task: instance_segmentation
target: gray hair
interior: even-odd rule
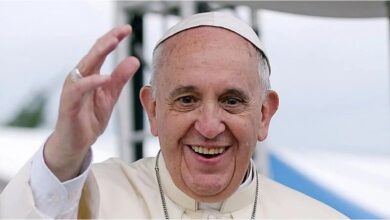
[[[262,88],[266,91],[270,89],[271,89],[270,81],[269,79],[270,73],[269,62],[268,60],[262,51],[256,48],[256,51],[258,63],[258,73],[260,78],[260,82],[262,86]],[[152,88],[152,93],[154,98],[156,97],[156,93],[157,87],[155,78],[159,68],[160,64],[163,63],[162,60],[165,56],[163,51],[164,46],[164,42],[159,45],[155,49],[153,53],[152,64],[152,73],[150,81],[150,84]]]
[[[260,77],[260,81],[265,91],[266,90],[270,90],[271,89],[270,78],[269,80],[270,74],[270,65],[268,60],[264,54],[263,52],[256,48],[257,53],[258,65],[258,73]]]

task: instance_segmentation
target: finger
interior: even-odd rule
[[[84,77],[76,82],[72,82],[72,84],[67,86],[68,87],[66,91],[66,96],[65,96],[68,102],[69,103],[74,104],[78,104],[86,94],[105,84],[106,83],[111,80],[111,76],[107,75],[91,75],[93,76]]]
[[[114,100],[117,100],[123,87],[136,72],[140,66],[140,61],[135,57],[130,56],[126,58],[119,63],[113,72],[111,76],[111,80],[109,84],[105,87],[106,92],[109,92]]]
[[[132,30],[131,25],[125,25],[123,26],[117,27],[113,29],[98,39],[86,56],[84,56],[77,66],[81,73],[86,76],[98,73],[108,54],[112,52],[118,45],[123,38],[127,36]]]

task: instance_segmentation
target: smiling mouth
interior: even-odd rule
[[[194,151],[193,152],[197,153],[197,154],[207,158],[211,158],[216,157],[224,153],[227,148],[227,147],[209,148],[204,147],[200,146],[192,146],[191,144],[190,148]]]

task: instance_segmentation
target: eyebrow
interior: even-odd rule
[[[198,93],[198,92],[195,86],[179,86],[169,93],[170,98],[174,98],[182,94],[189,93]],[[237,88],[230,88],[223,91],[222,94],[226,95],[229,94],[234,95],[240,97],[245,101],[247,101],[249,100],[249,96],[242,90]]]
[[[243,91],[240,89],[234,88],[230,88],[232,89],[228,89],[224,90],[223,94],[230,94],[240,97],[244,100],[247,101],[249,100],[249,96]]]
[[[189,93],[196,92],[197,89],[193,86],[178,86],[178,87],[174,89],[174,90],[169,93],[169,95],[172,99],[173,98],[184,93]]]

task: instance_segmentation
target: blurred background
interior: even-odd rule
[[[107,130],[94,146],[94,161],[99,162],[111,157],[120,157],[128,161],[155,155],[159,148],[158,140],[150,135],[147,121],[138,100],[138,89],[149,81],[152,49],[162,33],[181,19],[194,13],[218,10],[230,13],[244,20],[256,30],[264,44],[272,66],[271,85],[280,95],[280,108],[272,122],[268,139],[259,145],[254,158],[262,173],[280,182],[328,204],[351,218],[390,218],[390,210],[386,204],[390,204],[390,131],[389,4],[383,1],[367,2],[311,2],[177,1],[138,1],[0,1],[0,192],[12,177],[45,141],[55,125],[62,82],[69,72],[100,36],[116,25],[128,23],[132,25],[135,33],[118,47],[114,54],[109,56],[102,70],[103,74],[109,74],[118,62],[129,54],[135,55],[141,59],[142,67],[123,92]]]

